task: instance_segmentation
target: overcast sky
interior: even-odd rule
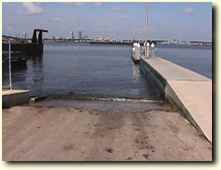
[[[191,40],[200,40],[211,41],[212,35],[212,8],[211,3],[3,3],[3,34],[10,35],[21,35],[26,31],[30,37],[32,33],[33,28],[42,28],[50,30],[46,37],[57,36],[71,36],[71,32],[72,30],[77,37],[79,30],[90,37],[103,36],[110,36],[114,39],[145,39],[148,37],[151,39],[168,39]],[[148,25],[146,24],[145,17],[148,13]]]

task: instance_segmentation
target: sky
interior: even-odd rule
[[[212,3],[79,3],[75,2],[69,3],[21,3],[3,2],[3,35],[24,36],[24,31],[30,37],[34,28],[39,28],[48,29],[49,32],[44,35],[46,37],[50,37],[54,36],[59,37],[71,37],[71,33],[73,30],[75,36],[78,36],[78,32],[82,31],[83,34],[93,38],[101,36],[109,36],[113,39],[121,40],[124,39],[175,39],[187,41],[193,40],[212,41]],[[148,16],[148,23],[146,17],[146,16]]]

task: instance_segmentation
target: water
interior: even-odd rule
[[[156,55],[175,63],[191,70],[207,77],[211,79],[212,79],[212,49],[195,49],[185,48],[187,49],[181,48],[159,48],[157,49],[156,50]]]
[[[57,44],[46,44],[44,54],[41,58],[29,59],[26,67],[17,68],[13,68],[12,73],[13,86],[16,88],[25,89],[30,89],[33,96],[51,96],[62,95],[85,96],[124,98],[153,99],[160,99],[161,95],[155,83],[151,79],[147,80],[141,74],[138,66],[134,65],[130,56],[130,48],[117,46],[85,45]],[[187,49],[165,48],[156,48],[156,54],[166,59],[190,69],[212,79],[212,50],[204,49]],[[8,86],[8,72],[3,70],[3,87]]]
[[[113,97],[152,99],[159,99],[160,95],[156,86],[149,80],[144,79],[141,74],[138,67],[132,62],[130,55],[130,47],[108,46],[84,45],[58,44],[46,44],[43,58],[29,60],[27,63],[27,67],[19,70],[18,69],[14,69],[12,78],[13,84],[16,88],[31,89],[32,95],[41,96],[68,95],[82,96]],[[3,75],[3,85],[7,85],[8,83],[7,73]]]

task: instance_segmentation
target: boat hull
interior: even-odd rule
[[[139,64],[140,63],[140,59],[135,59],[133,56],[131,57],[133,61],[135,64]]]

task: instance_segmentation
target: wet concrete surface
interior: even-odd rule
[[[103,101],[58,100],[47,100],[24,106],[18,106],[7,109],[3,109],[3,160],[6,161],[208,161],[212,160],[212,145],[203,137],[199,133],[190,123],[177,112],[172,110],[168,104],[161,102],[149,102],[129,101],[125,102]]]

